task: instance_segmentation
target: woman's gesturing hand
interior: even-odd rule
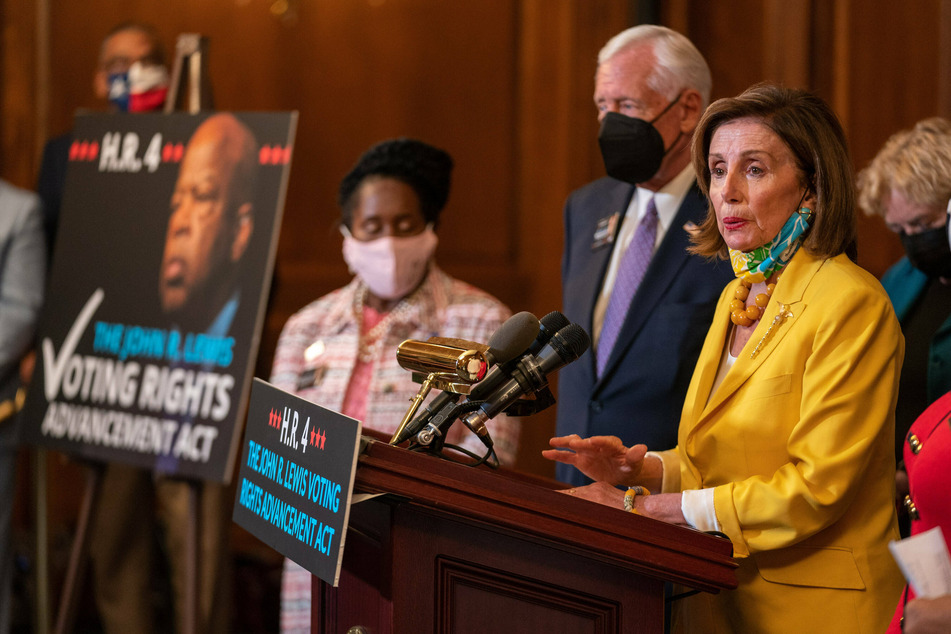
[[[575,434],[567,436],[553,438],[548,442],[552,448],[541,452],[544,458],[573,465],[592,480],[606,482],[612,485],[629,486],[640,483],[638,477],[641,471],[647,447],[641,444],[628,448],[624,446],[620,439],[614,436],[595,436],[583,439]]]

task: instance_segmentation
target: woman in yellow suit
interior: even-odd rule
[[[728,535],[739,563],[737,590],[691,596],[674,607],[674,629],[693,632],[884,632],[901,589],[901,578],[887,549],[887,542],[898,537],[893,500],[893,428],[897,387],[903,353],[903,339],[890,302],[878,282],[845,255],[855,240],[855,212],[852,170],[841,127],[826,103],[806,92],[758,84],[737,97],[711,104],[694,135],[693,152],[698,179],[712,205],[707,219],[694,235],[694,249],[703,255],[729,255],[738,278],[724,290],[686,396],[676,449],[655,454],[642,445],[626,448],[616,437],[555,437],[545,457],[574,465],[597,482],[569,493],[663,520]]]

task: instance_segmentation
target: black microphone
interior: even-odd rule
[[[521,354],[537,336],[540,330],[539,320],[530,312],[524,311],[514,314],[497,328],[488,341],[488,348],[483,354],[490,366],[505,363]],[[461,395],[445,390],[425,406],[420,414],[403,429],[402,433],[392,439],[390,444],[396,445],[417,434],[419,430],[442,411],[452,407],[459,401]]]
[[[480,438],[486,446],[491,447],[491,441],[484,423],[502,412],[525,394],[533,393],[547,387],[549,375],[581,356],[590,347],[590,338],[583,328],[576,324],[570,324],[553,335],[548,343],[535,355],[525,354],[515,367],[510,378],[482,400],[486,401],[474,411],[465,416],[463,420]],[[416,435],[419,443],[427,446],[440,431],[438,427],[431,423]]]
[[[537,335],[540,329],[539,319],[526,310],[513,315],[497,328],[488,340],[489,350],[486,354],[491,366],[506,362],[520,354],[525,348],[528,341],[532,341]]]
[[[555,333],[572,323],[560,311],[552,311],[540,319],[540,334],[527,351],[536,356]],[[555,403],[555,397],[548,388],[535,392],[535,398],[531,400],[521,399],[506,410],[507,415],[519,417],[532,415],[544,410]]]
[[[539,329],[535,338],[528,346],[521,351],[517,358],[512,358],[491,368],[483,379],[474,385],[469,394],[468,401],[482,400],[504,382],[511,377],[512,372],[519,362],[527,355],[536,355],[551,339],[557,332],[571,323],[561,312],[553,311],[543,317],[539,324]]]
[[[548,343],[553,336],[571,323],[560,311],[552,311],[541,318],[539,334],[527,351],[533,355],[537,355],[544,345]]]

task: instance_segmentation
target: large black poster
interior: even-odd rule
[[[269,287],[290,164],[297,113],[207,113],[196,115],[83,115],[77,116],[45,309],[39,330],[36,368],[21,429],[26,441],[96,460],[122,462],[170,474],[227,482],[231,476]]]

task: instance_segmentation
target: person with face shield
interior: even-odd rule
[[[881,281],[894,306],[906,339],[906,354],[901,376],[896,414],[896,457],[900,459],[905,437],[911,424],[929,404],[951,389],[951,256],[946,233],[948,202],[951,198],[951,122],[941,118],[929,118],[919,122],[911,129],[895,133],[858,177],[859,202],[866,214],[881,216],[889,229],[899,234],[906,254],[886,272]]]
[[[608,175],[570,194],[564,209],[565,242],[562,265],[563,313],[592,334],[592,352],[561,370],[558,382],[557,435],[614,435],[628,444],[644,443],[665,450],[676,445],[680,408],[720,291],[733,276],[728,265],[687,253],[690,232],[704,217],[708,205],[697,186],[689,150],[691,136],[710,98],[711,75],[703,56],[686,37],[662,26],[640,25],[612,37],[599,54],[594,97],[600,123],[599,144]],[[583,474],[559,463],[555,471],[559,479],[576,485],[587,481]],[[631,412],[643,414],[632,419]]]
[[[384,141],[367,150],[339,185],[340,225],[343,257],[354,277],[349,284],[320,298],[295,313],[284,326],[277,345],[270,382],[275,386],[364,422],[364,427],[389,434],[395,432],[419,386],[397,362],[396,349],[404,339],[424,340],[432,336],[451,337],[484,343],[511,314],[503,304],[484,292],[445,274],[435,263],[436,227],[449,195],[453,161],[447,152],[414,139],[401,138]],[[309,632],[311,617],[311,574],[287,559],[282,584],[281,629],[285,632]],[[516,453],[519,429],[517,422],[502,415],[488,422],[498,459],[504,464],[512,464]],[[485,446],[461,424],[450,428],[446,441],[483,455]]]

